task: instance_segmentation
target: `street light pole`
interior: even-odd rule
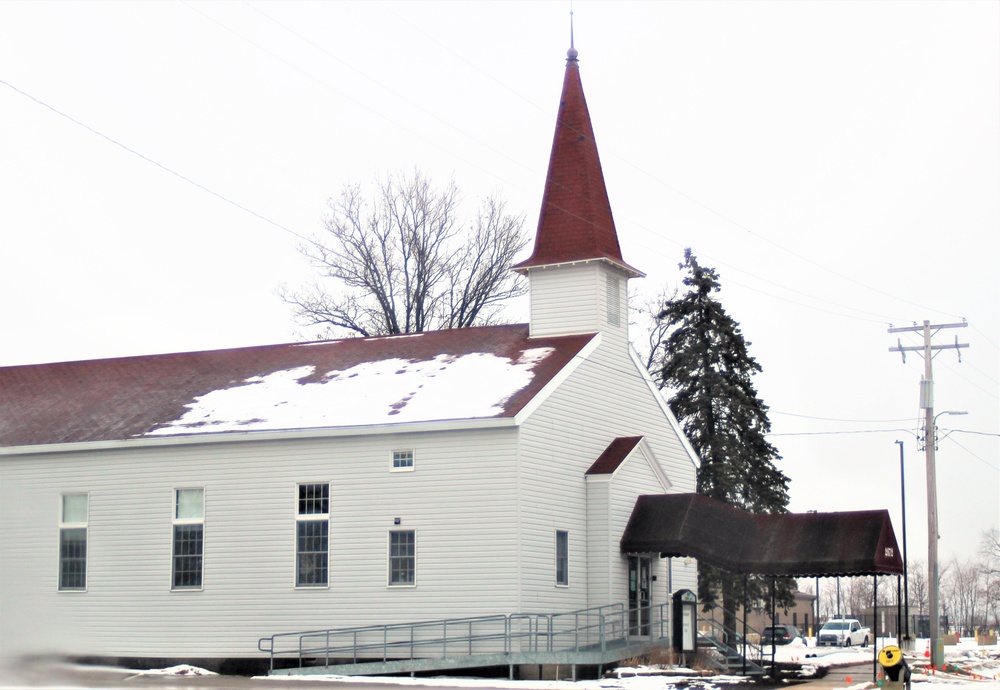
[[[902,529],[904,574],[903,572],[904,602],[904,627],[903,644],[902,646],[905,650],[910,644],[909,623],[908,571],[906,519],[905,482],[904,455],[904,450],[903,441],[894,441],[899,447],[900,465],[901,487]]]

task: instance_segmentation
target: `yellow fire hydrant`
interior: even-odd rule
[[[890,645],[881,649],[878,655],[878,661],[882,668],[881,676],[878,683],[881,688],[904,688],[910,690],[911,682],[911,672],[899,647],[894,645]]]

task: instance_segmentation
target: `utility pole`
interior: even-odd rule
[[[938,551],[938,520],[935,459],[936,441],[936,418],[934,414],[932,361],[936,351],[955,349],[961,362],[960,349],[969,347],[968,343],[959,343],[956,335],[954,344],[934,345],[930,340],[938,331],[945,328],[963,328],[967,326],[967,322],[933,325],[926,319],[921,326],[889,328],[888,333],[923,332],[923,346],[905,346],[897,339],[898,346],[889,348],[889,352],[900,352],[905,363],[905,353],[909,351],[920,353],[924,360],[924,375],[920,383],[920,406],[924,413],[924,435],[927,475],[928,528],[928,578],[930,625],[929,640],[932,667],[940,667],[943,662],[943,650],[938,647],[940,621],[938,604],[939,584]],[[949,411],[939,414],[955,414]]]

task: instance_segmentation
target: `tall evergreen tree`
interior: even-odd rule
[[[721,288],[716,270],[701,266],[688,247],[682,268],[687,270],[682,283],[688,290],[665,302],[657,318],[667,334],[657,351],[652,373],[660,385],[673,392],[668,403],[701,461],[697,479],[697,492],[752,513],[785,513],[788,505],[788,477],[774,465],[780,458],[777,449],[764,438],[770,429],[767,406],[759,399],[751,378],[763,369],[752,357],[738,323],[728,315],[715,295]],[[744,586],[749,601],[770,601],[770,578],[743,578],[707,564],[699,564],[699,599],[707,605],[717,601],[720,594],[729,612],[744,601]],[[784,608],[792,603],[792,582],[786,579],[778,581],[777,602]],[[736,620],[730,614],[724,624],[732,628]]]

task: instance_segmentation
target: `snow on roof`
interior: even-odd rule
[[[212,391],[187,404],[188,411],[179,418],[150,431],[146,435],[357,426],[385,423],[490,417],[503,414],[505,401],[529,384],[534,376],[533,366],[554,351],[552,347],[526,350],[516,362],[490,353],[473,353],[457,356],[439,355],[429,360],[411,361],[395,358],[363,363],[342,371],[327,372],[316,379],[316,367],[309,365],[249,378],[236,385]]]
[[[214,433],[332,428],[514,416],[594,338],[593,334],[530,339],[526,324],[427,332],[415,337],[375,337],[221,350],[0,368],[0,448]]]

